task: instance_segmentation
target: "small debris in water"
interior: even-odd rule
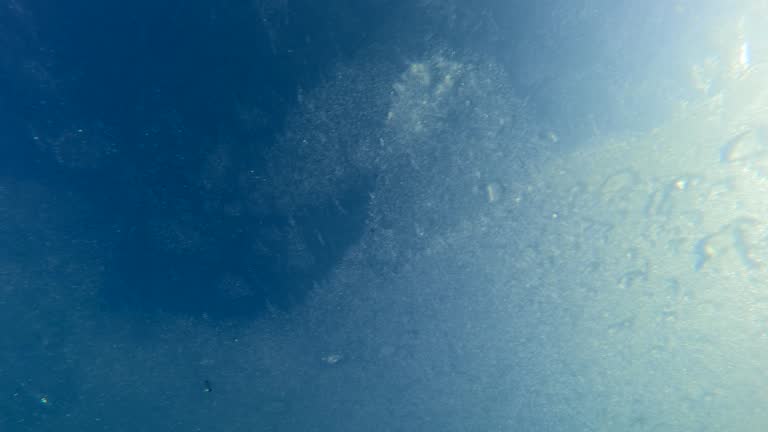
[[[326,363],[330,365],[334,365],[338,363],[338,362],[342,360],[343,356],[339,354],[328,354],[330,355],[323,356],[321,359]]]

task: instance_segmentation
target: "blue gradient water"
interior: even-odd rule
[[[433,431],[764,430],[760,361],[764,353],[764,228],[760,195],[764,174],[764,86],[756,76],[766,58],[765,7],[746,3],[731,8],[654,2],[640,6],[604,1],[567,2],[351,1],[9,1],[0,5],[0,335],[0,430],[5,431]]]

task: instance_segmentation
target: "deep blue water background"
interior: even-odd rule
[[[436,401],[436,413],[458,400],[423,377],[443,372],[450,377],[461,371],[450,340],[462,323],[424,323],[406,315],[420,308],[383,297],[385,306],[358,321],[345,322],[354,310],[306,323],[290,322],[292,315],[371,228],[366,221],[376,173],[344,179],[349,183],[304,204],[285,206],[283,189],[265,187],[276,168],[308,167],[289,138],[307,110],[309,95],[330,82],[337,86],[316,112],[364,113],[337,128],[364,137],[371,118],[384,119],[393,84],[410,65],[441,56],[471,69],[484,61],[498,65],[539,129],[556,130],[560,138],[554,149],[578,145],[581,137],[631,124],[638,129],[664,114],[640,100],[613,98],[641,78],[641,67],[664,56],[663,49],[642,39],[654,31],[621,33],[621,23],[642,15],[638,28],[665,28],[666,10],[608,2],[534,2],[397,0],[101,1],[10,0],[0,4],[0,237],[0,278],[12,288],[0,291],[0,320],[9,337],[0,339],[0,430],[50,430],[51,424],[92,425],[75,430],[157,430],[186,421],[192,406],[200,424],[238,431],[238,417],[219,419],[221,412],[283,425],[293,425],[291,415],[343,426],[344,421],[322,412],[296,392],[310,376],[320,392],[335,388],[351,392],[329,399],[341,401],[364,422],[414,420],[398,430],[416,429],[427,413],[414,413],[400,392],[409,391],[415,401]],[[436,353],[414,346],[404,364],[417,365],[400,376],[356,373],[379,368],[377,354],[367,353],[366,326],[379,322],[407,342],[434,338]],[[492,391],[521,392],[519,423],[569,429],[541,412],[544,398],[500,382]],[[385,86],[365,92],[344,88],[335,75],[346,67],[361,74],[381,72]],[[516,384],[531,378],[536,351],[550,348],[531,339],[523,369],[493,370]],[[279,315],[292,325],[246,345],[247,327]],[[341,340],[371,356],[368,363],[342,360],[337,369],[327,367]],[[377,418],[354,408],[370,391],[388,398]],[[650,100],[662,93],[674,100],[679,89],[656,84],[641,91]],[[535,239],[520,211],[509,218],[534,245]],[[381,243],[399,260],[407,261],[407,245]],[[505,143],[523,160],[534,152],[524,143]],[[457,269],[456,285],[484,282]],[[476,405],[475,425],[497,419]],[[472,124],[469,132],[441,130],[438,137],[472,136]],[[451,217],[437,212],[423,219],[437,225]],[[373,353],[395,353],[393,346],[371,344]],[[505,106],[483,108],[502,119]],[[469,297],[463,314],[484,299]],[[213,383],[214,397],[204,392],[206,379]],[[420,184],[405,184],[399,191],[419,190]],[[307,331],[318,321],[329,331]],[[443,281],[455,270],[448,259]],[[297,183],[311,175],[296,169]],[[517,317],[524,317],[529,305],[521,304]],[[262,380],[250,387],[240,377]],[[477,88],[502,88],[492,81]],[[535,271],[549,272],[551,262]],[[395,239],[409,243],[409,233]],[[456,155],[461,143],[450,142]],[[285,160],[275,166],[276,152]],[[463,196],[456,206],[473,200]]]
[[[443,10],[437,3],[432,14],[421,4],[401,1],[273,2],[138,1],[129,3],[79,0],[74,2],[18,1],[5,4],[0,16],[3,49],[0,109],[3,124],[0,175],[42,183],[58,194],[73,193],[94,205],[92,226],[80,226],[91,240],[103,242],[110,254],[100,295],[106,308],[131,312],[163,311],[185,315],[206,314],[223,318],[254,317],[263,312],[267,303],[289,309],[299,303],[313,282],[321,279],[362,231],[370,179],[363,178],[342,196],[343,212],[332,202],[305,208],[292,215],[279,211],[272,196],[262,197],[266,208],[233,212],[227,208],[242,203],[242,179],[232,175],[219,181],[214,190],[207,190],[201,171],[210,155],[225,142],[227,157],[237,165],[231,172],[265,173],[269,152],[284,129],[287,115],[299,108],[300,96],[330,77],[336,66],[353,60],[362,52],[396,68],[438,46],[474,54],[478,51],[502,53],[509,39],[487,37],[489,30],[473,20],[473,10]],[[285,264],[289,259],[284,240],[291,216],[299,221],[315,263],[300,270]],[[158,225],[169,231],[204,238],[204,243],[182,253],[179,247],[161,248],[149,241]],[[218,284],[224,274],[250,286],[251,295],[234,300],[221,294]],[[523,15],[547,17],[543,5],[527,10],[516,5]],[[249,250],[257,238],[270,252],[257,255]],[[500,31],[506,38],[526,30],[522,28]],[[331,244],[316,244],[317,232]]]
[[[249,165],[240,169],[264,171],[266,154],[283,127],[287,113],[296,108],[298,89],[312,89],[336,63],[353,56],[392,23],[398,12],[396,3],[366,4],[345,1],[338,4],[310,2],[255,6],[250,2],[129,2],[78,1],[74,2],[22,2],[5,6],[2,14],[3,56],[2,109],[3,156],[0,160],[0,175],[43,183],[60,194],[73,193],[85,197],[95,206],[94,226],[78,227],[91,233],[103,233],[111,251],[102,294],[105,307],[117,310],[149,311],[158,310],[182,314],[207,314],[224,318],[259,315],[267,301],[286,309],[301,301],[309,286],[331,267],[362,228],[366,191],[365,180],[344,198],[349,209],[346,224],[336,221],[341,215],[329,206],[306,208],[297,217],[308,233],[319,229],[331,243],[331,248],[314,248],[315,265],[298,272],[281,264],[284,247],[281,238],[289,217],[275,209],[260,210],[258,216],[246,212],[232,215],[211,206],[239,200],[237,178],[227,179],[213,198],[200,189],[200,166],[221,141],[231,142],[229,158]],[[206,238],[206,246],[184,253],[157,249],[148,238],[150,227],[158,218],[165,225],[184,224]],[[224,274],[233,274],[255,288],[256,294],[233,301],[217,293],[217,280]],[[255,257],[248,254],[249,241],[266,231],[275,234],[264,240],[272,252]],[[390,54],[407,46],[392,36],[385,51]],[[243,118],[242,107],[258,112],[258,118]],[[57,151],[70,152],[57,160]]]

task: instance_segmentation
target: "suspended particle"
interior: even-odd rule
[[[501,197],[501,187],[498,183],[492,182],[487,184],[485,190],[486,188],[486,196],[489,203],[494,203],[498,201]]]
[[[340,354],[331,354],[321,357],[322,361],[330,365],[334,365],[338,363],[342,360],[343,356]]]

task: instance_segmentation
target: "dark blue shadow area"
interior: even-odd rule
[[[281,213],[268,187],[255,191],[243,182],[243,172],[266,172],[269,151],[283,131],[286,116],[297,109],[297,94],[319,85],[337,65],[376,41],[391,40],[389,54],[402,51],[406,45],[395,41],[408,35],[383,35],[406,14],[397,2],[271,2],[145,1],[129,2],[82,0],[67,3],[33,0],[0,10],[0,131],[0,175],[43,185],[58,194],[72,194],[87,201],[98,215],[96,224],[83,227],[84,235],[97,236],[107,252],[104,284],[101,291],[106,309],[139,312],[163,311],[185,315],[203,313],[222,319],[257,316],[269,307],[288,309],[300,303],[314,283],[323,279],[363,231],[370,180],[364,178],[329,202]],[[217,157],[230,161],[214,177],[206,170]],[[254,196],[267,208],[251,209]]]
[[[111,260],[104,292],[109,305],[118,308],[135,308],[185,314],[207,314],[213,318],[254,317],[271,307],[287,310],[299,304],[316,282],[322,280],[339,260],[347,248],[359,239],[365,225],[368,191],[368,183],[362,180],[357,188],[346,193],[339,202],[303,208],[293,215],[275,213],[265,217],[220,217],[209,215],[203,209],[193,207],[201,202],[190,200],[190,208],[174,209],[174,214],[137,217],[136,222],[122,237]],[[200,241],[192,250],[183,247],[169,248],[157,244],[157,229],[151,225],[161,218],[172,235],[191,235]],[[301,241],[301,250],[296,250],[295,240]]]

